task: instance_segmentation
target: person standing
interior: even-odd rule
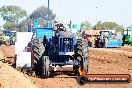
[[[95,47],[98,48],[98,37],[96,35],[95,42]]]
[[[88,38],[88,45],[90,48],[90,35]]]
[[[93,47],[94,45],[94,37],[92,36],[90,36],[90,47]]]
[[[105,46],[107,49],[107,46],[108,40],[106,36],[105,41]]]
[[[95,40],[93,36],[92,35],[91,40],[92,47],[94,47],[94,44]]]
[[[98,42],[98,48],[102,47],[101,46],[101,40],[99,36],[97,40]]]

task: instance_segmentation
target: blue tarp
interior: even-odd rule
[[[120,39],[109,39],[107,42],[107,46],[105,47],[120,47],[121,45]]]

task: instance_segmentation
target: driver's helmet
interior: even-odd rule
[[[55,18],[57,19],[54,19],[54,23],[57,24],[58,24],[62,23],[60,19],[59,18]]]
[[[57,19],[54,19],[54,28],[58,30],[64,31],[65,29],[64,25],[62,21],[63,20],[58,19],[60,18],[55,18]]]

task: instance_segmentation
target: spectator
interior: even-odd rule
[[[101,46],[101,40],[99,36],[97,40],[98,42],[98,48],[102,47]]]
[[[100,43],[102,49],[104,46],[104,40],[102,36],[101,38],[101,42]]]
[[[92,42],[91,40],[92,44],[92,47],[94,47],[95,38],[92,36],[91,38]]]
[[[95,47],[98,48],[98,37],[96,35],[95,42]]]
[[[90,47],[94,47],[94,37],[92,36],[90,36]]]
[[[88,45],[90,48],[90,37],[88,37]]]
[[[105,38],[105,47],[107,47],[108,40],[109,39]]]

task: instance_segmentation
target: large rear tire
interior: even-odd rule
[[[74,72],[74,74],[78,74],[78,68],[81,64],[83,68],[83,71],[84,69],[87,74],[88,72],[88,68],[89,56],[88,51],[89,53],[88,48],[88,44],[83,40],[85,39],[77,39],[76,49],[75,53],[76,53],[75,57],[76,55],[76,59],[80,64],[78,66],[76,65],[73,66]],[[75,71],[75,69],[76,69],[76,70]]]
[[[34,40],[33,51],[33,61],[32,59],[33,63],[33,69],[35,72],[37,76],[42,76],[42,65],[41,67],[42,63],[42,58],[45,51],[45,48],[42,41],[41,43],[40,40],[44,40],[41,38],[42,39],[38,38],[40,39],[34,39],[35,41]]]

